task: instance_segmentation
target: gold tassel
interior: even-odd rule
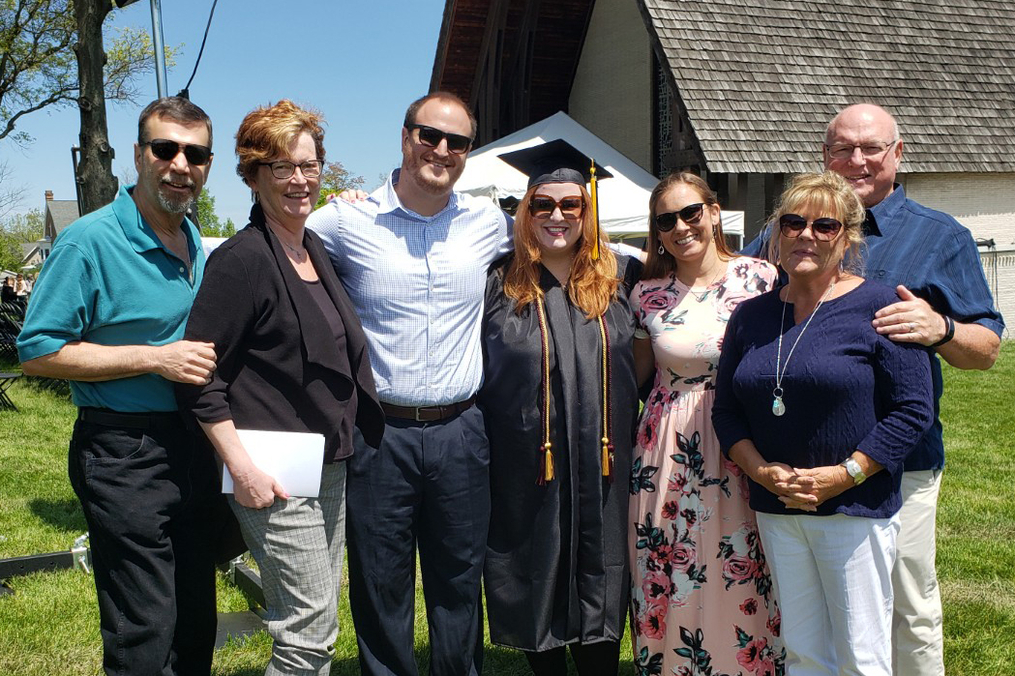
[[[594,158],[591,163],[590,172],[590,197],[592,218],[595,224],[595,237],[592,248],[591,257],[594,261],[599,259],[600,254],[599,249],[600,239],[598,210],[596,166]]]
[[[602,441],[602,476],[609,477],[611,464],[609,439],[604,436],[601,441]]]
[[[545,454],[544,481],[548,482],[554,480],[555,476],[554,469],[554,461],[551,449],[551,443],[547,442],[544,446]]]

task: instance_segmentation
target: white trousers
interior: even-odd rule
[[[943,656],[943,616],[935,565],[936,543],[936,515],[942,470],[905,471],[902,480],[903,507],[900,511],[901,529],[897,542],[898,553],[892,576],[895,597],[893,624],[893,668],[896,676],[943,676],[945,672]]]
[[[891,676],[892,569],[899,526],[898,516],[876,519],[846,516],[778,515],[757,513],[757,521],[782,616],[782,637],[787,651],[786,666],[788,676]]]

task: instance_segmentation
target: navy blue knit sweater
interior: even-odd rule
[[[893,342],[875,332],[870,323],[876,310],[899,300],[892,289],[867,280],[854,290],[821,305],[792,355],[782,382],[785,415],[777,417],[772,412],[782,302],[777,289],[742,303],[730,317],[719,363],[712,419],[724,454],[739,440],[751,439],[765,460],[805,468],[838,464],[858,448],[886,469],[819,506],[816,515],[841,514],[878,518],[891,516],[902,506],[899,490],[904,460],[933,421],[933,397],[929,363],[923,347]],[[776,514],[816,514],[786,508],[774,494],[751,481],[750,504],[755,511]],[[787,304],[782,350],[783,364],[804,323],[793,325],[793,304]]]

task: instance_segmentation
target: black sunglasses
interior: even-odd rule
[[[655,222],[657,229],[661,232],[669,232],[676,226],[678,218],[687,224],[692,225],[697,223],[701,220],[704,210],[705,205],[702,203],[697,203],[688,205],[676,212],[659,213],[655,217]]]
[[[165,139],[153,139],[140,145],[150,146],[153,155],[158,159],[165,161],[172,161],[182,149],[188,163],[197,166],[202,166],[208,163],[213,155],[211,149],[202,145],[184,144]]]
[[[532,216],[538,218],[550,218],[555,209],[559,208],[564,219],[569,220],[577,220],[582,216],[584,209],[584,199],[580,196],[565,196],[559,202],[548,196],[542,195],[534,195],[529,204],[529,211]]]
[[[843,227],[841,222],[833,218],[817,218],[810,222],[814,238],[821,241],[831,241]],[[779,225],[782,235],[788,238],[798,238],[809,223],[805,218],[796,214],[783,214],[779,220]]]
[[[404,125],[410,132],[416,129],[419,143],[428,147],[437,147],[441,141],[446,139],[448,151],[455,154],[463,154],[468,150],[474,140],[467,136],[445,132],[435,128],[424,125],[414,124]]]

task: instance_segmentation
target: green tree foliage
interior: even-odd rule
[[[202,235],[210,237],[229,237],[236,233],[235,225],[231,219],[227,219],[223,224],[215,211],[215,198],[205,187],[200,194],[197,200],[197,213]]]
[[[361,189],[364,184],[364,179],[359,176],[351,175],[339,161],[325,163],[326,164],[321,176],[321,194],[315,208],[319,207],[327,203],[327,195],[338,194],[346,190]]]
[[[78,70],[74,47],[77,40],[77,26],[71,0],[0,0],[0,140],[9,137],[19,143],[26,143],[31,140],[26,133],[16,131],[16,126],[21,117],[48,107],[75,105],[78,97]],[[115,101],[135,101],[140,91],[137,81],[154,70],[154,50],[147,30],[129,27],[117,30],[106,46],[107,59],[104,71],[105,98]],[[178,50],[167,48],[167,64]]]
[[[38,208],[27,213],[11,216],[0,223],[0,269],[19,271],[23,257],[22,244],[34,242],[40,239],[44,233],[44,216]]]

